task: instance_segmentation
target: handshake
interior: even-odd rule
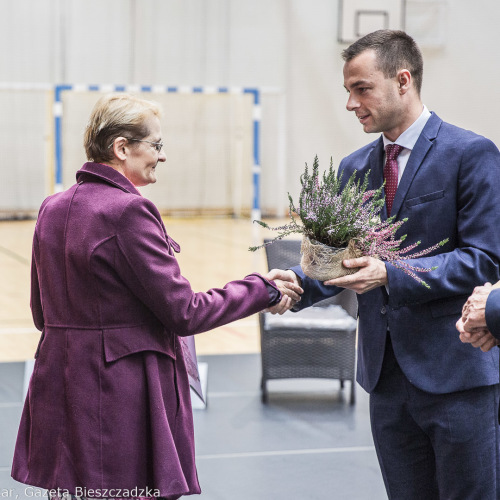
[[[292,270],[286,270],[274,269],[264,276],[266,279],[274,281],[277,287],[283,295],[280,302],[269,308],[266,310],[274,314],[282,314],[292,308],[296,303],[300,301],[303,290],[300,285],[298,276]]]
[[[460,340],[464,343],[470,343],[474,347],[479,347],[484,352],[488,351],[500,343],[492,334],[489,330],[486,321],[485,313],[487,300],[491,291],[496,288],[500,288],[500,281],[494,285],[487,283],[483,286],[476,287],[473,293],[464,305],[462,311],[462,317],[457,321],[456,326],[460,334]]]
[[[343,261],[343,265],[348,268],[360,268],[355,273],[329,280],[324,282],[324,285],[341,287],[350,289],[359,294],[362,294],[373,289],[387,284],[387,270],[384,262],[372,257],[364,256]],[[298,276],[291,270],[272,269],[265,277],[270,280],[273,280],[283,295],[282,299],[279,303],[268,309],[268,311],[274,314],[282,314],[293,307],[300,299],[303,292]]]

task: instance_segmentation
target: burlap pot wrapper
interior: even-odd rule
[[[343,266],[342,261],[346,259],[357,258],[362,256],[361,251],[355,248],[354,241],[350,241],[347,248],[338,248],[330,247],[304,236],[302,241],[301,250],[301,267],[304,273],[309,277],[316,280],[325,281],[347,275],[353,274],[359,270],[359,268],[347,268]]]

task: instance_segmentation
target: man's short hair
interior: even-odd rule
[[[398,71],[404,68],[410,71],[416,91],[420,96],[423,74],[423,58],[420,50],[414,39],[404,32],[399,30],[378,30],[362,37],[345,49],[342,53],[342,57],[346,63],[348,62],[363,52],[370,49],[375,51],[377,59],[377,65],[379,70],[383,73],[386,78],[392,78],[396,76]]]

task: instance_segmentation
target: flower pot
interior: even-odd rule
[[[359,270],[359,268],[347,268],[343,266],[342,261],[346,259],[361,257],[362,255],[361,251],[355,248],[354,242],[351,240],[346,248],[333,248],[304,236],[302,241],[301,250],[302,257],[301,260],[301,266],[304,273],[309,277],[316,280],[325,281],[347,275],[353,274]]]

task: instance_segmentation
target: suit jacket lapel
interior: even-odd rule
[[[442,120],[433,113],[427,122],[414,147],[410,155],[402,177],[396,191],[391,214],[393,216],[398,214],[405,199],[414,177],[422,164],[437,135]]]

